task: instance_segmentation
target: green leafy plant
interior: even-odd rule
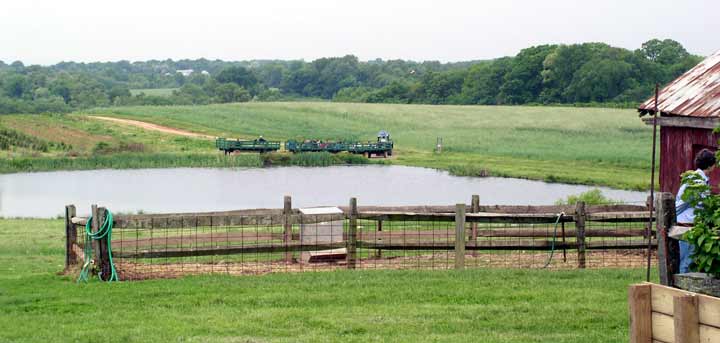
[[[578,202],[582,201],[587,205],[597,205],[616,204],[620,202],[609,198],[602,194],[601,190],[597,189],[593,189],[576,195],[568,195],[566,199],[561,199],[555,202],[556,205],[574,205]]]
[[[12,147],[26,148],[35,151],[44,152],[48,152],[50,147],[54,147],[55,144],[44,141],[17,131],[0,127],[0,150],[8,150]],[[57,146],[64,149],[64,143],[63,146]]]
[[[682,175],[682,182],[687,186],[681,198],[695,209],[695,218],[693,224],[693,228],[687,231],[683,237],[688,242],[696,247],[695,251],[691,257],[693,261],[690,268],[693,270],[710,274],[716,277],[720,277],[720,237],[717,230],[720,226],[720,195],[712,195],[710,192],[710,186],[706,184],[704,179],[697,173],[693,171],[689,171]]]

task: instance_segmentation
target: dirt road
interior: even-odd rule
[[[182,136],[199,138],[214,139],[214,136],[206,135],[184,130],[168,127],[150,123],[136,120],[124,119],[111,117],[97,116],[87,116],[89,118],[113,122],[142,128],[147,130],[156,131],[169,134],[181,135]]]

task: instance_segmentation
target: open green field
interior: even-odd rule
[[[90,114],[136,119],[213,136],[251,138],[262,135],[270,139],[280,140],[308,138],[373,140],[380,129],[388,129],[396,143],[396,155],[386,163],[445,169],[456,175],[477,176],[489,175],[527,178],[546,181],[608,186],[627,189],[647,189],[649,182],[651,129],[642,123],[633,110],[590,108],[502,106],[458,106],[359,104],[310,102],[275,102],[230,104],[199,106],[157,106],[101,108],[64,116],[40,116],[20,115],[0,117],[0,125],[44,140],[72,145],[71,149],[43,152],[18,150],[0,151],[0,156],[14,161],[4,172],[51,169],[156,167],[165,165],[151,161],[174,161],[167,166],[257,166],[261,161],[228,162],[219,158],[211,140],[176,136],[147,131],[125,125],[89,119],[84,116]],[[117,156],[117,163],[96,163],[92,160],[100,155]],[[434,152],[437,137],[442,137],[444,145],[442,155]],[[81,163],[52,160],[69,156],[88,160]],[[108,142],[110,149],[97,149],[100,142]]]
[[[644,270],[594,270],[572,271],[520,270],[413,271],[348,271],[237,277],[223,276],[207,276],[137,282],[75,284],[75,275],[59,276],[64,264],[63,220],[15,220],[5,219],[0,223],[0,341],[54,342],[59,341],[127,342],[168,341],[200,342],[213,341],[244,342],[360,342],[373,341],[406,342],[620,342],[628,341],[627,285],[643,280]]]
[[[197,106],[167,107],[135,107],[99,109],[88,112],[142,120],[214,135],[253,137],[259,135],[280,140],[296,138],[351,139],[371,140],[380,129],[388,130],[396,142],[398,157],[392,163],[448,169],[459,174],[481,174],[485,170],[492,175],[520,177],[563,182],[605,185],[624,188],[647,189],[649,182],[651,129],[639,120],[634,110],[592,108],[493,106],[449,106],[326,103],[292,103],[255,103]],[[437,136],[443,138],[444,154],[433,154]]]

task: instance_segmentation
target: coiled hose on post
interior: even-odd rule
[[[77,282],[87,282],[89,279],[90,265],[95,263],[92,259],[92,241],[106,239],[107,243],[108,256],[110,268],[110,275],[107,280],[108,282],[119,281],[113,260],[111,243],[112,239],[113,217],[112,212],[106,209],[105,212],[105,219],[96,232],[92,232],[91,224],[92,222],[92,216],[88,217],[85,228],[84,263]],[[99,277],[102,281],[102,270]]]

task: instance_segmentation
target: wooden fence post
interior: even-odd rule
[[[479,195],[472,195],[471,204],[471,213],[478,213],[479,211]],[[478,235],[478,225],[476,222],[472,222],[474,223],[471,223],[471,236],[470,238],[472,242],[476,242]]]
[[[101,279],[105,281],[110,278],[111,271],[109,259],[108,242],[108,236],[98,240],[99,254],[99,265],[100,275]],[[98,222],[97,230],[99,230],[101,225],[105,222],[106,216],[106,210],[103,206],[97,209],[97,224]]]
[[[292,240],[292,225],[291,221],[292,207],[292,203],[291,196],[288,195],[284,196],[283,219],[283,242],[287,248],[288,244],[290,244]],[[293,252],[289,251],[285,251],[285,262],[290,263],[293,261]]]
[[[466,204],[457,204],[456,207],[455,222],[456,226],[455,249],[455,269],[464,269],[465,265],[464,261],[465,255],[465,245],[466,241],[465,226],[465,216]]]
[[[651,284],[637,284],[629,286],[628,299],[630,319],[630,343],[652,343],[652,329]]]
[[[91,267],[96,274],[99,270],[100,262],[100,248],[99,241],[91,239],[91,242],[85,242],[85,244],[92,244],[93,256],[87,257],[92,259],[94,265]],[[94,203],[91,207],[91,232],[96,233],[99,228],[99,213],[97,205]]]
[[[65,223],[66,253],[65,270],[67,271],[72,266],[76,265],[78,262],[78,257],[73,247],[73,246],[77,244],[77,231],[74,224],[71,222],[72,218],[76,216],[76,209],[75,205],[67,205],[65,208]]]
[[[678,295],[673,298],[675,343],[700,343],[699,332],[699,324],[698,297],[688,294],[686,295]]]
[[[377,220],[376,224],[377,226],[376,231],[379,233],[383,231],[383,220]],[[376,249],[376,253],[375,254],[377,258],[381,258],[382,256],[382,249]],[[377,238],[378,237],[375,237],[376,239],[375,239],[377,243]]]
[[[347,241],[347,256],[346,254],[347,262],[347,269],[355,269],[357,261],[356,257],[357,239],[357,219],[358,215],[357,204],[357,199],[353,197],[350,199],[349,208],[350,212],[349,221],[349,229]]]
[[[674,281],[673,275],[679,271],[679,249],[678,240],[668,238],[668,232],[675,223],[675,200],[671,193],[664,192],[659,194],[656,205],[656,227],[658,247],[657,256],[658,254],[658,266],[660,277],[660,284],[673,287]]]
[[[576,241],[578,256],[578,268],[582,269],[586,268],[586,237],[585,233],[586,211],[586,207],[585,202],[580,201],[576,203],[575,218],[576,237]]]

